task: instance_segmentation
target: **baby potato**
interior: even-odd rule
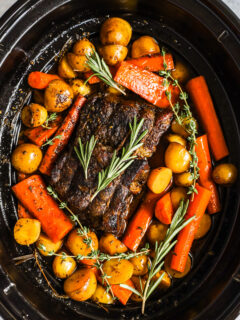
[[[168,227],[168,226],[161,223],[162,222],[154,221],[149,227],[147,231],[147,238],[149,242],[154,246],[157,241],[158,243],[164,240]]]
[[[117,64],[117,63],[121,62],[126,58],[128,51],[127,47],[115,44],[110,44],[112,45],[106,45],[102,47],[99,48],[99,52],[107,64],[112,66]]]
[[[140,276],[141,276],[147,273],[148,271],[148,257],[145,255],[139,255],[134,257],[129,260],[133,265],[133,275]]]
[[[72,89],[65,81],[57,79],[50,82],[48,86],[45,90],[44,97],[44,104],[47,110],[51,112],[61,112],[68,108],[72,103],[73,99],[73,93]]]
[[[187,142],[182,136],[175,134],[168,134],[166,138],[168,142],[175,142],[180,144],[185,147],[186,147]]]
[[[185,188],[183,187],[176,187],[172,189],[170,193],[172,204],[175,211],[179,206],[180,202],[182,199],[186,200],[187,198],[187,192]]]
[[[189,78],[189,72],[188,68],[182,63],[183,62],[177,61],[175,65],[175,69],[171,72],[174,79],[178,80],[179,83],[185,83]]]
[[[35,127],[40,126],[45,122],[48,116],[48,112],[47,111],[44,107],[40,105],[35,103],[31,103],[31,104],[24,107],[21,114],[21,119],[24,125],[31,128],[31,127]]]
[[[194,180],[193,179],[192,174],[189,172],[183,172],[185,173],[176,174],[174,177],[174,181],[177,186],[188,187],[192,185]]]
[[[103,252],[111,255],[123,253],[127,251],[128,250],[126,246],[112,234],[111,233],[107,233],[100,238],[99,245],[99,250]]]
[[[44,256],[48,256],[50,252],[54,252],[55,253],[62,247],[63,241],[61,240],[55,243],[49,238],[45,235],[41,233],[37,241],[36,246],[40,253]]]
[[[168,148],[166,149],[164,159],[165,157],[165,163],[168,168],[172,170],[173,173],[181,173],[189,169],[191,158],[191,156],[187,149],[185,148],[181,145],[178,143],[174,142],[169,144]]]
[[[96,290],[92,296],[91,299],[96,302],[99,303],[108,304],[112,304],[114,302],[112,297],[110,293],[106,291],[106,290],[102,285],[98,284]]]
[[[185,118],[182,123],[183,123],[183,126],[178,123],[177,120],[173,120],[172,125],[171,123],[171,128],[174,133],[178,134],[183,137],[187,138],[190,134],[187,130],[188,130],[188,127],[191,120],[193,124],[194,122],[196,127],[198,130],[198,124],[196,120],[197,119],[191,118]]]
[[[237,169],[234,165],[229,163],[224,163],[226,164],[220,164],[215,167],[212,173],[212,176],[214,180],[217,184],[226,185],[230,185],[234,183],[236,181],[237,177]]]
[[[133,273],[133,264],[127,260],[121,260],[115,259],[113,260],[109,260],[103,263],[103,264],[102,268],[104,273],[108,276],[109,276],[108,280],[109,284],[118,284],[123,283],[132,277]]]
[[[194,236],[194,239],[199,239],[203,237],[207,234],[210,229],[211,225],[211,219],[210,215],[205,213],[202,217],[200,221],[199,227],[198,228]]]
[[[18,171],[22,173],[29,174],[35,172],[38,168],[41,162],[42,158],[42,153],[41,149],[37,146],[33,144],[25,143],[18,145],[16,149],[13,152],[11,160],[13,167]]]
[[[139,58],[148,55],[155,54],[160,52],[160,50],[159,46],[157,42],[153,37],[147,36],[141,36],[141,37],[134,41],[132,45],[131,54],[132,58]]]
[[[68,278],[65,280],[64,285],[64,290],[67,295],[72,299],[78,301],[84,301],[90,298],[94,293],[97,287],[97,282],[96,277],[94,273],[91,269],[84,268],[76,271]]]
[[[188,274],[191,268],[191,263],[192,265],[191,259],[189,255],[188,256],[184,272],[181,272],[171,269],[170,264],[171,266],[172,253],[169,253],[166,257],[164,263],[164,267],[167,272],[171,277],[176,278],[182,278]]]
[[[67,53],[67,59],[70,65],[74,71],[81,72],[86,72],[91,70],[90,67],[88,67],[86,63],[87,62],[87,58],[88,57],[84,56],[77,55],[73,53]]]
[[[131,38],[132,34],[132,30],[131,25],[125,20],[117,17],[114,17],[107,19],[102,25],[100,32],[100,39],[102,44],[104,45],[115,44],[123,46],[127,46]]]
[[[159,289],[164,290],[168,289],[171,285],[171,279],[167,273],[168,272],[166,272],[162,270],[160,270],[153,278],[153,280],[157,281],[157,279],[159,279],[162,275],[164,272],[164,275],[158,287]]]
[[[131,279],[134,285],[136,290],[140,292],[142,294],[146,284],[146,279],[143,278],[138,276],[132,276],[132,278]],[[134,293],[131,296],[131,300],[138,302],[141,302],[142,300],[142,298],[138,295]]]
[[[161,167],[159,168],[153,169],[150,173],[147,183],[148,187],[153,193],[158,194],[162,193],[167,187],[171,181],[172,179],[172,172],[171,168]]]
[[[41,230],[41,222],[35,219],[24,218],[20,218],[16,223],[14,227],[14,238],[18,244],[23,245],[30,245],[37,241],[39,237]]]
[[[67,248],[71,251],[72,254],[76,256],[80,254],[85,256],[91,253],[91,247],[84,241],[86,241],[86,237],[78,234],[78,229],[74,229],[69,235],[66,244]],[[87,234],[89,239],[91,239],[92,243],[92,246],[94,250],[98,250],[98,239],[95,233],[91,231]]]
[[[58,73],[61,78],[65,78],[70,79],[75,78],[77,75],[75,71],[72,68],[68,62],[66,54],[60,61],[58,67]]]
[[[87,55],[91,55],[95,50],[95,48],[93,44],[86,38],[83,38],[75,43],[73,47],[73,53],[77,55],[83,56]]]
[[[65,256],[66,253],[64,251],[60,253],[63,256],[55,256],[54,260],[52,265],[53,271],[57,278],[64,279],[68,277],[75,271],[77,264],[75,260],[71,257]]]
[[[85,96],[91,93],[91,89],[89,84],[84,84],[84,81],[80,79],[75,79],[70,82],[71,86],[74,96],[75,97],[79,95]]]

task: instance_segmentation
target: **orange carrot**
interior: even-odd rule
[[[124,305],[126,305],[128,301],[132,294],[132,291],[122,287],[118,284],[113,284],[115,285],[111,285],[111,288],[113,292],[114,296],[116,296],[120,302]],[[129,286],[133,288],[135,288],[133,283],[129,278],[124,284]]]
[[[195,106],[198,115],[202,123],[203,127],[207,134],[211,150],[215,159],[217,161],[229,155],[229,153],[224,137],[211,97],[204,77],[200,76],[190,80],[187,84],[186,87]]]
[[[164,64],[164,60],[162,55],[158,54],[154,54],[156,55],[141,57],[142,58],[131,59],[127,60],[127,62],[135,65],[149,71],[153,72],[157,72],[165,69],[163,65]],[[167,66],[166,70],[170,70],[174,69],[174,64],[173,59],[171,54],[167,54],[165,55],[165,59]]]
[[[92,71],[87,71],[89,72],[85,72],[84,75],[85,79],[89,79],[88,82],[89,84],[93,84],[98,83],[101,81],[96,75],[92,75],[95,73]]]
[[[173,209],[170,192],[168,192],[161,198],[157,201],[155,209],[155,215],[158,220],[164,224],[166,224],[167,225],[171,223],[173,215]]]
[[[176,271],[183,272],[185,269],[186,263],[194,238],[194,236],[199,226],[202,217],[206,209],[210,199],[211,195],[211,191],[208,190],[198,185],[196,187],[198,193],[194,195],[194,199],[190,201],[185,218],[187,220],[195,215],[194,220],[189,223],[186,227],[182,229],[178,235],[176,244],[174,249],[174,253],[171,262],[171,269],[178,270]]]
[[[46,187],[41,176],[37,175],[33,175],[28,178],[18,183],[12,187],[13,192],[24,207],[36,218],[41,222],[42,229],[48,236],[53,242],[57,242],[63,238],[73,227],[73,226],[70,220],[60,208],[53,198],[47,193]]]
[[[62,120],[62,117],[59,115],[55,121],[50,124],[50,128],[45,128],[41,126],[33,128],[30,128],[24,131],[24,135],[30,140],[34,143],[39,146],[42,146],[57,130]]]
[[[161,108],[165,108],[169,106],[169,101],[166,95],[166,90],[167,88],[164,84],[165,79],[149,71],[139,67],[126,61],[122,61],[115,75],[114,80],[118,83],[131,90],[145,99],[151,103]],[[170,85],[167,90],[171,92],[171,100],[174,105],[178,97],[179,93],[179,89],[175,86]]]
[[[73,131],[75,127],[80,114],[81,109],[84,104],[86,100],[86,98],[80,95],[76,98],[76,99],[73,106],[71,108],[67,115],[62,124],[57,131],[55,135],[55,137],[60,136],[60,137],[53,140],[53,144],[49,146],[44,156],[40,166],[39,169],[40,172],[46,175],[50,175],[52,168],[53,165],[61,151],[62,151],[67,144]]]
[[[203,135],[203,136],[198,137],[196,141],[195,151],[197,155],[198,159],[199,175],[199,184],[212,192],[210,200],[207,209],[208,207],[208,212],[209,214],[213,214],[220,211],[221,210],[221,206],[218,193],[217,188],[212,178],[212,166],[209,149],[208,146],[207,135]]]
[[[31,72],[28,77],[28,85],[35,89],[45,89],[51,81],[56,79],[60,79],[58,75],[49,74],[37,71],[33,72]]]
[[[22,218],[32,218],[32,217],[29,213],[20,202],[18,202],[17,213],[18,213],[18,217],[19,219]]]

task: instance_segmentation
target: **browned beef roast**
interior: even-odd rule
[[[172,112],[168,110],[162,110],[149,105],[143,101],[135,101],[129,100],[116,96],[111,96],[104,94],[98,94],[91,97],[84,106],[81,112],[78,126],[74,140],[62,154],[56,163],[52,171],[51,178],[51,183],[63,201],[67,201],[74,213],[79,215],[82,222],[96,229],[111,232],[117,235],[121,235],[124,231],[126,225],[126,221],[130,215],[132,210],[138,204],[143,187],[146,183],[149,172],[149,167],[147,158],[151,157],[154,152],[162,134],[168,129],[172,118]],[[127,170],[120,176],[116,179],[91,202],[91,197],[96,189],[98,172],[109,164],[114,150],[121,150],[122,146],[127,143],[129,132],[129,123],[132,123],[135,115],[139,120],[144,117],[144,124],[141,131],[148,129],[148,133],[143,140],[143,146],[137,150],[137,158]],[[79,136],[84,144],[90,139],[93,134],[98,140],[91,159],[88,171],[88,179],[85,180],[82,168],[73,148],[78,145]]]

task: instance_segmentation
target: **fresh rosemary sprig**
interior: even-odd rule
[[[89,178],[88,177],[88,168],[92,153],[95,147],[97,140],[93,135],[90,140],[84,145],[83,145],[80,137],[78,141],[79,143],[79,150],[75,145],[74,149],[80,162],[82,166],[84,171],[85,179]]]
[[[46,120],[42,125],[42,127],[46,128],[47,129],[51,129],[51,127],[49,127],[49,122],[51,122],[57,119],[57,113],[51,113]]]
[[[56,135],[58,136],[54,136],[52,139],[48,139],[42,146],[43,147],[49,145],[53,145],[54,140],[59,139],[61,140],[62,139],[62,135]]]
[[[95,51],[90,55],[86,55],[87,59],[86,63],[89,68],[94,72],[85,82],[86,83],[91,77],[96,76],[99,78],[108,85],[116,89],[123,94],[126,95],[126,94],[117,84],[113,79],[112,75],[107,64],[105,63],[104,59],[99,57],[98,53]]]
[[[164,70],[160,71],[159,74],[164,77],[164,85],[166,89],[165,93],[168,99],[176,120],[189,134],[188,138],[189,146],[189,152],[192,157],[190,164],[190,170],[191,176],[193,183],[188,189],[188,194],[192,194],[192,200],[195,192],[197,193],[196,187],[196,183],[199,177],[198,157],[197,156],[195,150],[197,132],[196,121],[193,116],[189,105],[187,100],[188,96],[186,92],[184,92],[177,79],[173,77],[170,70],[167,70],[167,66],[165,58],[166,53],[164,47],[160,50],[163,57],[163,62]],[[177,86],[180,92],[179,98],[184,103],[180,106],[179,102],[172,104],[171,93],[169,90],[170,81],[173,86]],[[187,124],[185,123],[187,119]]]
[[[164,263],[164,259],[174,246],[177,242],[177,240],[174,240],[178,233],[196,217],[194,216],[187,220],[184,219],[187,210],[189,201],[188,200],[185,202],[182,200],[174,216],[171,224],[169,228],[163,241],[159,243],[156,241],[155,250],[155,256],[152,262],[149,272],[147,281],[144,288],[141,292],[128,286],[124,284],[120,284],[120,286],[130,290],[142,298],[142,314],[144,314],[146,302],[150,296],[159,285],[161,281],[164,276],[164,272],[155,282],[154,277],[162,268]]]
[[[144,119],[142,119],[138,124],[135,116],[134,119],[133,124],[129,124],[131,133],[130,134],[130,140],[127,146],[122,148],[122,152],[120,157],[117,156],[116,149],[114,152],[111,161],[110,165],[105,169],[99,172],[98,177],[98,185],[96,190],[91,199],[92,201],[96,197],[99,192],[103,190],[116,178],[125,170],[131,165],[135,158],[136,157],[132,154],[143,144],[139,142],[144,138],[148,131],[147,129],[138,136],[141,129],[143,125]]]

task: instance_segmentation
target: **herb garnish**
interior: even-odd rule
[[[42,127],[46,128],[47,129],[51,129],[51,127],[49,127],[49,122],[51,122],[57,119],[57,113],[51,113],[46,120],[42,125]]]
[[[79,150],[75,145],[74,149],[77,155],[82,166],[84,171],[85,179],[89,178],[88,177],[88,168],[92,153],[96,144],[97,140],[96,138],[95,140],[94,134],[88,142],[84,145],[82,143],[81,138],[78,139],[79,145]]]
[[[62,135],[58,135],[56,136],[55,136],[51,139],[47,139],[45,143],[40,147],[43,147],[49,145],[53,145],[54,140],[56,139],[60,139],[61,140],[62,139]]]

